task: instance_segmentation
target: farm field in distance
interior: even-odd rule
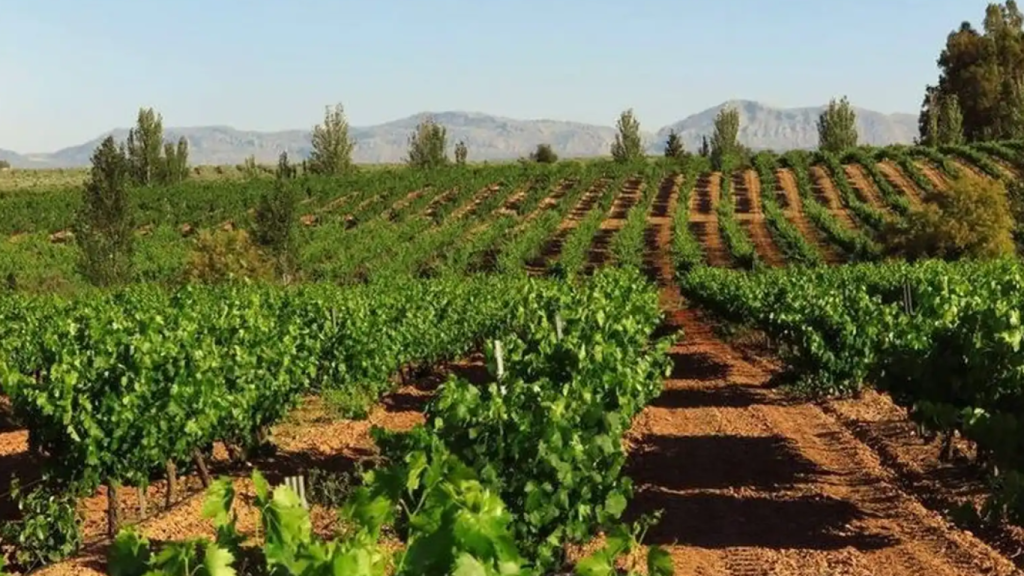
[[[285,566],[309,547],[345,529],[332,558],[363,558],[377,567],[397,535],[377,532],[378,511],[413,498],[432,513],[490,514],[474,497],[504,500],[509,514],[476,536],[491,542],[514,540],[516,548],[473,549],[478,562],[544,568],[630,556],[625,551],[592,546],[593,534],[649,514],[661,514],[643,537],[651,569],[686,574],[1017,574],[1024,503],[1018,495],[1021,447],[1010,441],[1020,414],[1019,325],[1001,311],[1018,304],[1024,276],[1017,261],[904,263],[889,257],[884,230],[926,204],[959,177],[1015,183],[1024,167],[1024,144],[1012,141],[940,148],[862,148],[837,156],[813,152],[757,153],[747,167],[714,172],[703,158],[452,167],[428,172],[401,168],[365,170],[343,177],[296,176],[295,276],[290,285],[208,283],[217,250],[246,254],[244,230],[252,230],[259,198],[276,185],[271,176],[204,178],[132,191],[134,279],[129,289],[97,293],[79,273],[72,224],[81,194],[64,182],[0,193],[0,272],[10,288],[0,299],[2,368],[6,399],[0,406],[0,513],[18,518],[6,471],[30,485],[55,481],[66,487],[81,518],[76,554],[39,574],[101,574],[155,543],[205,537],[218,543],[191,554],[228,552],[239,570],[254,569],[252,549]],[[306,517],[301,504],[267,488],[294,474],[305,477],[309,518],[276,531],[257,527],[269,517]],[[443,523],[402,529],[426,539],[458,537]],[[439,553],[422,551],[405,557],[428,574]],[[482,494],[458,468],[466,464],[483,484],[507,477]],[[378,467],[378,475],[356,490],[356,468]],[[4,540],[0,550],[15,556],[20,542]],[[972,358],[970,370],[948,362],[950,357]],[[536,393],[499,393],[498,384]],[[413,489],[392,491],[387,477]]]

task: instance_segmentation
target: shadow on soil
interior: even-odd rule
[[[772,491],[784,489],[819,478],[828,474],[800,455],[783,436],[735,436],[715,435],[711,436],[653,436],[637,447],[631,460],[628,475],[640,484],[648,484],[671,490],[740,488],[746,487]]]
[[[337,473],[351,472],[356,469],[356,464],[373,458],[375,454],[372,450],[357,448],[330,454],[310,452],[280,452],[263,457],[253,463],[273,486],[282,483],[285,477],[303,474],[312,469],[318,469],[326,472]]]
[[[861,550],[881,548],[892,544],[891,540],[875,535],[851,532],[850,524],[866,515],[854,504],[823,495],[809,496],[785,494],[782,490],[833,476],[799,454],[784,437],[715,436],[657,436],[649,438],[631,454],[628,473],[640,487],[630,506],[629,518],[660,510],[665,511],[661,521],[647,535],[651,544],[673,544],[717,548],[744,546],[828,550],[852,547]],[[753,489],[762,493],[746,495],[703,491]]]
[[[634,507],[642,511],[665,510],[661,522],[647,533],[647,542],[651,544],[685,545],[716,549],[732,547],[757,547],[779,549],[835,550],[850,547],[860,550],[875,550],[893,545],[895,541],[884,536],[850,531],[848,524],[863,516],[855,506],[847,502],[823,496],[807,496],[780,498],[735,496],[724,494],[675,494],[648,488],[634,496]]]
[[[705,382],[726,380],[729,376],[731,369],[730,365],[716,360],[709,354],[705,352],[676,352],[669,355],[673,363],[673,367],[669,378],[676,380],[693,380]]]
[[[12,432],[24,428],[24,426],[19,425],[15,420],[12,414],[5,410],[4,407],[0,406],[0,433]]]
[[[679,388],[667,389],[656,399],[651,404],[652,406],[669,409],[716,408],[744,408],[752,406],[773,403],[753,394],[746,386],[735,385],[733,386],[710,389],[696,388]]]
[[[20,480],[22,486],[29,489],[40,477],[41,463],[27,451],[0,456],[0,520],[9,520],[15,518],[18,514],[17,504],[10,495],[12,479],[16,477]]]

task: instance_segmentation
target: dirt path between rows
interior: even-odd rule
[[[877,164],[879,170],[894,188],[902,192],[908,199],[911,205],[915,207],[920,206],[923,202],[924,192],[920,190],[898,166],[890,160],[885,160]]]
[[[785,265],[785,258],[775,241],[767,224],[762,208],[760,182],[754,169],[749,169],[733,174],[733,194],[735,201],[735,218],[744,229],[754,245],[757,253],[761,260],[770,267],[780,267]]]
[[[710,324],[683,302],[672,280],[668,246],[660,243],[654,256],[663,303],[668,313],[667,330],[682,329],[684,336],[670,351],[675,367],[665,383],[665,391],[635,419],[629,435],[632,447],[627,471],[638,488],[628,511],[630,517],[663,509],[662,521],[647,534],[647,542],[667,548],[678,575],[727,576],[898,576],[939,576],[1019,573],[1014,564],[968,533],[959,531],[899,488],[895,476],[845,426],[814,404],[787,400],[780,392],[765,386],[772,374],[766,362],[751,362],[716,336]]]
[[[527,262],[526,269],[532,275],[538,276],[546,273],[550,262],[557,260],[561,253],[565,241],[568,236],[585,216],[596,206],[599,199],[610,182],[608,178],[603,177],[594,181],[580,197],[561,223],[554,235],[546,240],[539,256],[531,262]]]
[[[721,174],[716,172],[701,174],[690,197],[689,214],[689,226],[694,236],[703,248],[706,261],[710,266],[725,267],[732,267],[732,259],[722,239],[718,223],[717,210],[721,195],[720,180]]]
[[[935,165],[928,161],[923,159],[916,159],[913,163],[916,168],[921,172],[932,185],[935,189],[945,189],[948,185],[948,179]]]
[[[844,171],[849,182],[860,200],[866,203],[877,210],[885,212],[891,209],[882,199],[879,191],[870,177],[866,175],[863,168],[858,164],[845,164]]]
[[[957,156],[950,156],[948,160],[962,172],[979,179],[991,180],[992,177],[976,165],[965,158]]]
[[[992,162],[998,166],[1001,171],[1008,177],[1015,179],[1022,177],[1020,171],[1012,164],[1004,158],[990,153],[985,153],[985,156]]]
[[[842,225],[852,230],[858,229],[856,222],[843,205],[840,195],[825,169],[821,165],[810,166],[810,174],[816,199],[831,212]]]
[[[641,201],[648,183],[641,178],[636,177],[627,179],[618,193],[605,217],[602,221],[588,249],[587,260],[584,270],[586,274],[591,274],[612,259],[611,248],[611,242],[616,233],[624,226],[630,210]]]
[[[804,213],[802,200],[799,194],[798,186],[793,172],[787,168],[778,168],[775,173],[777,185],[785,198],[784,202],[780,202],[785,216],[802,234],[806,238],[814,244],[822,255],[827,264],[838,264],[844,261],[842,256],[831,243],[827,242],[823,235],[808,219]]]

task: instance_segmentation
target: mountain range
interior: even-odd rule
[[[548,143],[562,157],[607,156],[617,130],[608,126],[553,120],[520,120],[473,112],[449,111],[434,113],[422,113],[379,125],[349,128],[356,145],[353,156],[358,163],[386,163],[401,162],[407,150],[409,136],[419,122],[430,116],[448,129],[449,148],[461,139],[468,145],[470,160],[503,160],[528,155],[539,143]],[[694,114],[654,132],[642,132],[649,153],[660,153],[670,130],[676,130],[688,150],[696,150],[703,136],[712,134],[714,117],[725,105],[737,108],[740,115],[739,141],[752,149],[809,149],[817,146],[817,119],[825,107],[778,108],[750,100],[733,100]],[[310,149],[310,131],[301,129],[271,132],[246,131],[224,126],[165,127],[164,137],[173,141],[184,135],[190,146],[190,163],[194,165],[219,165],[238,164],[251,154],[260,162],[274,162],[282,151],[294,159],[307,157]],[[918,132],[917,115],[903,113],[889,114],[855,108],[861,144],[877,145],[912,142]],[[0,148],[0,160],[7,160],[14,168],[49,168],[88,166],[93,149],[110,133],[120,140],[127,137],[128,130],[120,127],[87,142],[50,153],[22,154]]]

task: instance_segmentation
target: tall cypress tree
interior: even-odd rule
[[[90,177],[84,188],[81,206],[77,213],[74,227],[75,239],[80,249],[79,271],[96,286],[109,286],[129,281],[132,273],[133,235],[133,225],[127,189],[133,168],[124,148],[116,145],[112,136],[108,136],[93,153]]]

